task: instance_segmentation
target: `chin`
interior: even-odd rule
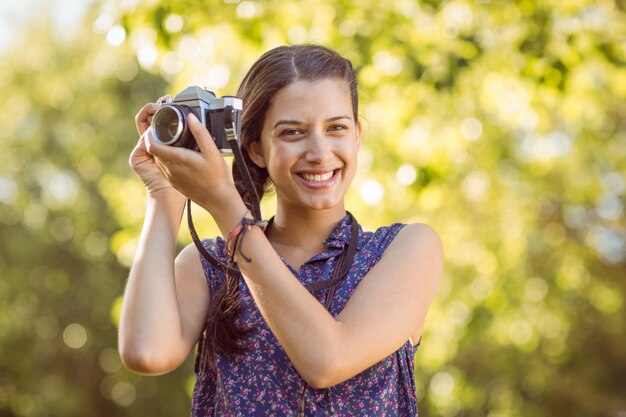
[[[317,200],[319,201],[313,201],[305,202],[305,206],[311,209],[318,210],[327,210],[339,207],[343,208],[343,201],[327,200],[321,200],[323,201]]]
[[[344,209],[344,203],[343,194],[339,195],[336,193],[326,193],[323,196],[319,191],[316,195],[309,192],[303,193],[292,190],[291,195],[288,195],[277,193],[278,200],[280,205],[290,206],[297,210],[321,210]]]

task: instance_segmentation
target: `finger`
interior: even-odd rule
[[[153,114],[164,104],[172,103],[173,99],[171,95],[164,95],[159,98],[155,103],[148,103],[143,106],[140,110],[135,117],[135,121],[137,129],[140,135],[144,133],[150,124],[150,119]]]
[[[138,141],[134,149],[133,148],[133,153],[140,152],[145,153],[149,155],[152,157],[147,150],[147,146],[148,140],[147,135],[148,137],[150,128],[148,128],[144,134],[140,136]]]
[[[193,154],[197,154],[197,153],[184,148],[166,145],[160,143],[155,140],[152,134],[152,128],[149,128],[144,135],[144,142],[146,147],[146,151],[151,155],[165,161],[180,160],[185,158],[185,153],[191,152]]]
[[[146,103],[135,116],[135,122],[139,135],[142,135],[147,129],[150,125],[150,119],[152,115],[156,112],[161,105],[157,103]]]
[[[154,159],[155,164],[169,184],[184,195],[185,195],[184,191],[179,186],[181,181],[184,184],[185,180],[184,172],[186,171],[187,166],[183,164],[168,161],[160,159],[156,157]]]
[[[209,155],[214,152],[218,151],[214,141],[210,133],[206,128],[193,113],[190,113],[187,118],[188,123],[190,130],[193,135],[196,142],[201,153],[205,155]]]
[[[165,96],[161,96],[157,101],[157,104],[167,104],[172,102],[173,100],[172,96],[170,95],[163,95]]]
[[[146,139],[145,137],[147,133],[148,128],[139,138],[138,142],[137,147],[144,150],[145,152],[146,148]]]
[[[170,155],[169,151],[174,147],[165,145],[155,140],[152,133],[152,127],[149,127],[146,131],[142,136],[146,150],[150,155],[160,158],[167,158],[168,155]]]
[[[167,165],[162,161],[158,158],[155,158],[154,161],[156,165],[166,179],[171,185],[171,173]]]
[[[147,162],[155,160],[153,156],[147,152],[144,139],[146,135],[142,135],[134,148],[131,153],[128,161],[130,165],[134,170],[138,166]]]

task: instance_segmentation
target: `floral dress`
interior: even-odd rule
[[[240,277],[243,313],[239,322],[253,329],[246,339],[247,352],[232,358],[219,355],[196,355],[196,381],[193,394],[191,417],[226,416],[294,416],[304,394],[304,415],[309,416],[388,416],[417,416],[417,403],[413,373],[415,348],[409,341],[383,360],[348,380],[326,389],[315,389],[308,386],[298,373],[264,320],[242,278]],[[371,232],[360,231],[356,254],[348,276],[337,285],[330,308],[332,316],[338,315],[361,280],[376,263],[403,225],[394,224]],[[329,279],[336,261],[350,239],[350,219],[347,215],[324,242],[326,249],[314,256],[296,271],[283,260],[292,273],[304,284]],[[224,279],[223,275],[202,258],[204,270],[212,295]],[[212,255],[225,262],[226,257],[224,239],[218,238],[213,240],[204,240],[203,244]],[[322,290],[312,294],[322,303],[328,290]],[[207,360],[214,360],[214,364],[208,364]]]

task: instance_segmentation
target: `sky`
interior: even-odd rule
[[[4,0],[0,2],[0,52],[6,49],[14,42],[22,36],[25,30],[34,18],[46,15],[50,17],[55,27],[55,36],[63,37],[64,35],[70,36],[73,31],[79,24],[88,6],[96,0]]]

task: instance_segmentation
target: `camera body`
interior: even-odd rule
[[[194,150],[198,150],[197,144],[189,128],[187,120],[188,114],[193,113],[208,130],[221,153],[232,154],[232,150],[228,140],[240,137],[241,125],[240,121],[243,104],[241,99],[231,96],[216,97],[213,92],[196,86],[190,86],[185,89],[175,96],[172,102],[162,105],[152,117],[151,124],[154,138],[156,142],[167,145],[181,147]]]

